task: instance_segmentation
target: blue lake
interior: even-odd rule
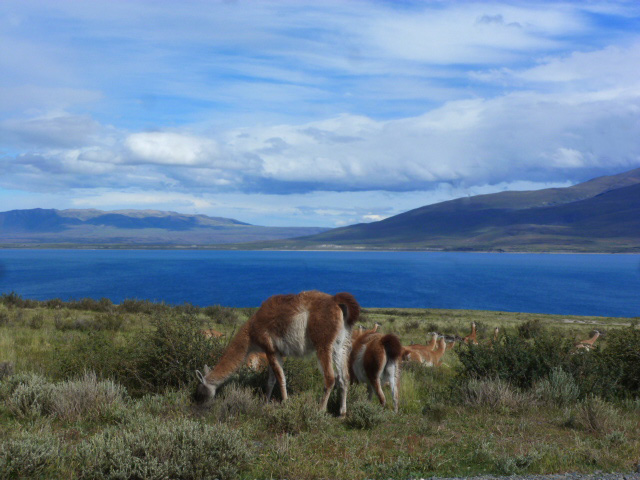
[[[604,316],[640,316],[640,255],[510,254],[410,252],[315,252],[116,250],[8,250],[0,250],[0,293],[16,292],[26,298],[43,300],[52,298],[71,299],[106,297],[117,303],[127,298],[147,299],[175,304],[190,302],[197,305],[257,306],[270,295],[316,289],[332,293],[347,291],[352,292],[364,307],[407,307],[473,309]]]

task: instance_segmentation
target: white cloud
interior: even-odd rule
[[[200,166],[213,163],[214,158],[219,155],[219,149],[214,141],[193,136],[169,132],[132,133],[124,142],[125,146],[136,160],[154,164],[190,166]]]

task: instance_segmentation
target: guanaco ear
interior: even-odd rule
[[[205,364],[204,368],[204,372],[205,376],[208,375],[211,370],[209,366]]]
[[[205,382],[205,380],[203,374],[198,370],[195,371],[196,376],[200,382],[204,384]]]

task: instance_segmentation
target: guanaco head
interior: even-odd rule
[[[194,399],[197,404],[202,404],[208,401],[214,397],[216,392],[217,386],[207,382],[206,377],[211,370],[206,364],[204,367],[204,374],[198,370],[196,370],[196,376],[200,382],[198,386],[194,395]]]

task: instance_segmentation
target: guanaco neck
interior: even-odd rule
[[[230,343],[217,364],[205,377],[206,383],[217,386],[221,384],[241,366],[242,366],[248,353],[250,345],[250,340],[248,324],[245,324],[235,336]]]
[[[600,335],[599,331],[598,333],[597,331],[590,339],[580,342],[583,343],[589,343],[587,344],[593,345],[597,339]]]

